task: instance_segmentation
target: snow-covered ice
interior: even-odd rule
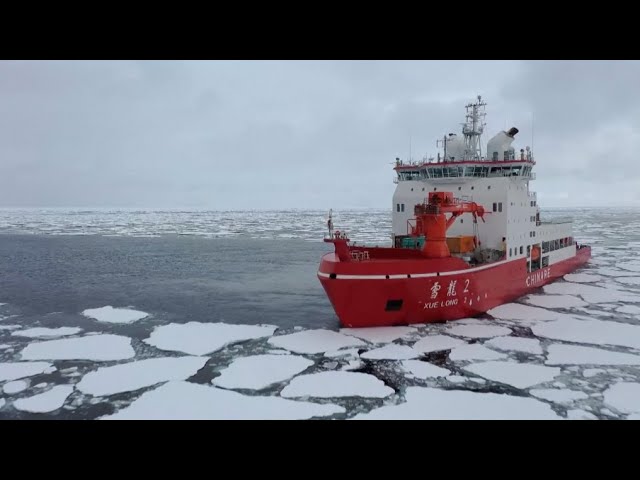
[[[455,375],[451,375],[446,377],[447,380],[453,383],[459,384],[464,383],[468,380],[468,378],[463,376]]]
[[[580,295],[586,301],[592,303],[607,303],[612,301],[631,302],[638,301],[637,295],[612,288],[608,288],[569,282],[557,282],[543,286],[544,293],[555,294]]]
[[[567,410],[567,418],[571,420],[596,420],[597,418],[596,416],[590,413],[583,410],[577,409]]]
[[[550,381],[561,373],[561,369],[556,367],[550,367],[532,364],[503,361],[488,361],[490,362],[475,363],[463,368],[465,370],[490,380],[510,385],[514,387],[522,389]]]
[[[16,331],[12,332],[12,336],[17,336],[33,338],[51,338],[74,335],[81,332],[82,329],[75,327],[61,327],[59,328],[34,328],[23,330]]]
[[[559,340],[600,345],[614,345],[635,348],[640,348],[640,326],[632,325],[609,321],[595,320],[562,319],[557,321],[539,324],[532,327],[532,331],[536,336]]]
[[[422,338],[413,345],[413,349],[421,353],[427,353],[437,351],[447,350],[466,344],[463,340],[444,335],[433,335]]]
[[[358,357],[358,349],[352,348],[354,349],[345,349],[334,351],[329,351],[324,354],[325,357],[330,358],[336,358],[349,356],[352,357]]]
[[[402,368],[406,371],[410,372],[415,378],[423,379],[448,376],[451,372],[447,369],[437,366],[427,362],[416,360],[407,360],[402,362]]]
[[[406,336],[417,331],[415,327],[409,327],[399,326],[397,327],[384,327],[362,328],[341,328],[340,333],[357,337],[374,344],[383,343],[388,343]]]
[[[306,330],[286,335],[276,336],[269,339],[268,343],[276,347],[286,349],[297,353],[308,354],[316,354],[338,350],[342,348],[366,345],[363,341],[352,336],[342,334],[329,330],[320,329],[316,330]]]
[[[589,378],[597,375],[600,374],[606,373],[606,370],[602,369],[585,369],[582,373],[584,377]]]
[[[21,392],[28,388],[29,384],[27,381],[21,380],[12,381],[7,383],[2,387],[2,391],[6,394],[13,394]]]
[[[488,338],[508,335],[512,332],[509,328],[493,325],[462,325],[449,328],[446,332],[447,334],[472,338]]]
[[[381,380],[370,374],[341,371],[329,371],[295,377],[281,392],[281,396],[290,398],[297,397],[314,397],[323,398],[346,397],[365,397],[384,398],[394,393],[393,389],[385,385]]]
[[[542,354],[543,352],[539,340],[535,339],[516,337],[507,336],[503,337],[498,337],[491,339],[484,343],[484,345],[500,350],[507,351],[518,351],[533,354]]]
[[[453,349],[449,355],[449,358],[454,361],[483,360],[496,360],[508,357],[504,354],[477,344],[472,344],[470,345],[464,345]]]
[[[45,392],[31,397],[16,400],[13,404],[17,410],[35,413],[48,413],[56,410],[62,407],[66,399],[73,392],[74,388],[72,385],[58,385]]]
[[[154,358],[126,363],[113,366],[100,368],[85,375],[77,385],[78,389],[84,393],[96,396],[107,396],[129,391],[133,391],[171,380],[185,380],[198,372],[209,359],[205,357],[165,357],[163,358]]]
[[[44,373],[53,364],[45,362],[14,362],[10,363],[0,363],[0,381],[10,381],[32,376]]]
[[[616,312],[625,314],[636,315],[640,315],[640,306],[632,305],[624,305],[618,308],[617,307]]]
[[[408,387],[405,396],[405,404],[384,406],[367,413],[357,415],[354,419],[358,420],[371,419],[413,419],[420,420],[443,419],[478,420],[487,419],[560,419],[558,415],[553,412],[549,405],[534,399],[491,393],[481,393],[458,390],[443,390],[432,388]]]
[[[640,356],[621,352],[613,352],[606,350],[585,346],[558,344],[553,344],[548,347],[548,357],[545,363],[549,365],[640,365]]]
[[[123,336],[110,334],[95,335],[76,338],[53,340],[30,344],[21,351],[21,358],[27,360],[88,360],[99,361],[122,360],[134,357],[135,353],[131,345],[131,339]]]
[[[221,349],[230,344],[271,336],[278,327],[271,326],[236,325],[223,323],[207,323],[189,322],[185,324],[173,323],[155,328],[149,337],[144,342],[162,350],[183,352],[192,355],[206,355]]]
[[[359,356],[362,358],[372,360],[405,360],[418,357],[421,354],[407,345],[390,344],[379,348],[365,352]]]
[[[84,310],[82,314],[87,317],[103,322],[111,323],[128,324],[145,318],[149,316],[149,313],[126,308],[115,308],[111,306],[103,306],[105,307]]]
[[[566,389],[532,389],[529,393],[536,397],[557,403],[570,403],[574,401],[588,398],[588,395],[581,391]]]
[[[601,276],[593,274],[581,273],[575,273],[571,274],[567,274],[563,276],[564,280],[572,282],[583,283],[589,283],[596,282],[602,280]]]
[[[626,285],[631,285],[636,286],[640,285],[640,277],[621,277],[616,279],[617,282],[623,283]]]
[[[228,367],[222,371],[220,376],[212,380],[213,385],[231,389],[252,389],[257,390],[266,388],[272,385],[289,379],[305,370],[315,363],[311,360],[295,355],[271,355],[267,354],[238,358]]]
[[[146,392],[129,406],[112,415],[104,417],[102,419],[157,419],[208,420],[293,419],[306,419],[314,417],[322,417],[345,412],[344,408],[336,405],[294,401],[276,397],[248,396],[235,392],[214,387],[180,381],[169,382],[159,388]]]
[[[640,413],[640,383],[622,382],[613,385],[604,392],[604,402],[608,405],[623,413]]]
[[[530,295],[524,298],[525,302],[532,305],[545,308],[567,308],[565,309],[588,306],[588,303],[575,296],[570,295],[533,294],[535,295]]]
[[[519,324],[534,324],[540,321],[549,321],[567,317],[567,315],[543,308],[536,307],[517,303],[508,303],[489,310],[487,313],[495,318],[507,320],[517,320]]]

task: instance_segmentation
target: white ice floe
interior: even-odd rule
[[[581,273],[577,273],[573,274],[567,274],[563,276],[564,280],[572,282],[583,283],[587,283],[596,282],[602,280],[601,276],[593,274]]]
[[[0,344],[0,350],[2,350],[12,347],[12,345],[8,344]]]
[[[58,385],[45,392],[34,396],[14,401],[13,405],[17,410],[35,413],[47,413],[52,412],[62,407],[66,399],[73,392],[74,388],[72,385]]]
[[[543,352],[539,340],[535,339],[516,337],[507,336],[505,337],[499,337],[491,339],[484,343],[484,345],[500,350],[507,351],[516,351],[534,354],[542,354]]]
[[[605,303],[614,301],[629,302],[639,301],[636,295],[613,288],[608,288],[569,282],[559,282],[546,285],[543,287],[544,293],[555,294],[580,295],[586,301],[592,303]]]
[[[575,401],[588,398],[588,395],[583,392],[569,389],[530,389],[530,395],[556,403],[571,403]]]
[[[522,389],[550,381],[561,373],[561,369],[556,367],[549,367],[532,364],[519,363],[504,361],[488,361],[490,362],[477,363],[464,367],[464,369],[486,379],[506,384]]]
[[[603,267],[598,267],[597,272],[601,275],[612,277],[619,279],[616,277],[632,277],[637,276],[637,274],[629,271],[615,268]]]
[[[134,357],[135,353],[131,345],[131,339],[123,336],[108,334],[96,335],[76,338],[53,340],[30,344],[21,351],[21,358],[27,360],[88,360],[99,361],[122,360]]]
[[[85,316],[102,322],[124,324],[132,323],[145,318],[149,316],[149,314],[145,312],[124,308],[114,308],[111,306],[103,306],[105,307],[85,310],[81,313]]]
[[[536,295],[530,295],[523,299],[525,302],[532,305],[545,308],[567,308],[583,307],[589,304],[588,303],[572,295],[559,295],[540,294]]]
[[[344,350],[330,351],[325,353],[324,356],[328,358],[350,357],[358,357],[358,349],[342,349]]]
[[[2,389],[5,394],[13,394],[21,392],[28,388],[29,382],[22,380],[18,380],[16,381],[12,381],[5,384]]]
[[[490,321],[489,320],[476,318],[464,318],[462,319],[449,321],[456,325],[482,325],[486,324]]]
[[[624,305],[616,309],[616,312],[625,314],[636,315],[640,315],[640,307],[635,305]]]
[[[515,303],[508,303],[489,310],[487,313],[495,318],[507,320],[517,320],[519,324],[534,324],[540,321],[549,321],[567,317],[567,315],[542,308]]]
[[[640,277],[622,277],[620,278],[616,278],[616,282],[623,283],[627,285],[632,285],[637,286],[635,285],[640,285]]]
[[[44,373],[52,364],[45,362],[15,362],[13,363],[0,363],[0,381],[11,381]]]
[[[118,412],[102,419],[136,419],[215,420],[306,419],[314,417],[322,417],[345,412],[344,408],[336,405],[294,401],[277,397],[249,396],[223,389],[180,381],[181,382],[170,382],[154,390],[146,392],[129,406]]]
[[[281,392],[281,396],[290,398],[299,397],[314,397],[323,398],[346,397],[365,397],[384,398],[394,393],[393,389],[385,385],[381,380],[370,374],[341,371],[330,371],[299,376],[293,379]]]
[[[342,371],[347,371],[356,370],[362,367],[363,366],[363,362],[359,360],[350,360],[349,363],[341,368]]]
[[[539,324],[532,327],[532,331],[536,336],[579,343],[587,343],[599,345],[613,345],[622,346],[640,349],[640,326],[608,321],[594,320],[563,319],[563,320]]]
[[[266,352],[267,354],[280,355],[289,355],[290,353],[289,351],[280,349],[271,349]]]
[[[198,372],[209,359],[205,357],[164,357],[149,359],[100,368],[85,375],[77,385],[78,389],[84,393],[95,396],[101,396],[112,395],[124,392],[133,391],[171,380],[185,380]]]
[[[571,420],[596,420],[597,418],[596,416],[591,413],[578,409],[574,409],[572,410],[568,410],[567,413],[567,418]]]
[[[557,344],[549,345],[548,352],[548,358],[545,363],[549,365],[640,365],[640,356],[626,353],[614,352],[596,348],[584,346]]]
[[[578,308],[578,310],[587,314],[591,317],[597,317],[610,318],[615,316],[614,314],[607,312],[600,311],[592,309],[582,308]]]
[[[446,332],[447,334],[472,338],[488,338],[508,335],[512,332],[509,328],[493,325],[462,325],[449,328]]]
[[[640,413],[640,383],[621,382],[614,385],[604,392],[604,402],[608,405],[623,413]]]
[[[406,337],[408,335],[417,331],[416,328],[412,327],[399,326],[397,327],[384,327],[362,328],[341,328],[340,333],[353,336],[375,344],[384,343],[388,343],[400,338]]]
[[[272,337],[267,341],[271,345],[298,353],[307,354],[316,354],[338,350],[342,348],[366,345],[363,341],[352,336],[342,334],[329,330],[319,329],[302,331],[291,334]]]
[[[451,375],[446,377],[447,380],[453,383],[459,384],[461,383],[465,383],[468,379],[467,377],[456,375]]]
[[[365,352],[359,356],[362,358],[373,360],[405,360],[418,357],[421,354],[407,345],[390,344],[379,348]]]
[[[4,405],[5,405],[6,401],[2,398],[0,398],[0,408],[1,410]]]
[[[442,390],[433,388],[409,387],[406,392],[404,404],[384,406],[367,413],[357,415],[354,419],[358,420],[375,419],[422,420],[441,419],[472,420],[495,419],[560,419],[548,405],[535,399],[490,393],[481,393],[458,390]]]
[[[232,364],[222,371],[220,376],[212,380],[213,385],[225,388],[252,389],[257,390],[266,388],[272,385],[289,379],[305,370],[315,363],[311,360],[295,355],[255,355],[234,360]]]
[[[221,349],[230,344],[267,337],[273,334],[278,327],[272,326],[237,325],[222,323],[206,323],[190,322],[185,324],[179,324],[173,323],[155,328],[149,337],[143,341],[162,350],[178,351],[193,355],[205,355]]]
[[[428,336],[421,339],[414,344],[412,348],[421,353],[425,353],[447,350],[466,344],[463,340],[444,335],[431,335],[433,336]]]
[[[627,420],[640,420],[640,414],[632,414],[626,417]],[[1,404],[0,406],[1,408]]]
[[[19,329],[23,327],[21,325],[9,324],[6,325],[0,324],[0,330],[10,330]]]
[[[634,261],[630,261],[626,262],[618,263],[616,266],[625,270],[636,272],[640,272],[640,262]]]
[[[490,349],[478,344],[472,344],[470,345],[464,345],[453,349],[449,355],[449,359],[455,361],[482,360],[495,360],[505,358],[508,356],[506,355]]]
[[[34,328],[12,332],[12,336],[17,336],[33,338],[51,338],[74,335],[82,331],[82,329],[75,327],[61,327],[59,328]]]
[[[582,374],[586,378],[590,378],[600,374],[606,373],[606,370],[602,369],[585,369]]]
[[[448,369],[442,368],[427,362],[416,360],[407,360],[402,363],[402,368],[406,371],[410,372],[415,378],[423,379],[441,377],[446,377],[451,373]]]

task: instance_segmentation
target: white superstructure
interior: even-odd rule
[[[485,222],[480,221],[476,224],[466,216],[461,216],[447,232],[447,236],[474,235],[478,238],[481,248],[504,251],[506,243],[506,259],[528,258],[530,272],[576,255],[571,223],[541,222],[535,191],[530,191],[530,181],[535,179],[533,154],[529,146],[516,152],[512,145],[518,132],[516,128],[500,132],[487,142],[487,148],[484,154],[481,147],[481,137],[485,125],[483,121],[485,104],[479,96],[476,103],[467,105],[466,121],[462,128],[462,136],[451,134],[440,141],[444,148],[444,155],[417,163],[405,163],[396,158],[397,187],[393,196],[393,239],[395,244],[408,234],[408,221],[414,217],[414,206],[424,201],[430,191],[451,191],[455,197],[481,205],[486,209]],[[540,254],[530,255],[535,246]]]

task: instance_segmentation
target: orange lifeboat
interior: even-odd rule
[[[540,257],[540,247],[536,245],[537,246],[533,246],[531,254],[531,257],[532,261],[537,261]]]

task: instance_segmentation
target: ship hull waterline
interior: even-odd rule
[[[400,269],[395,267],[393,275],[367,274],[350,275],[345,269],[346,264],[339,261],[334,253],[323,255],[317,275],[343,327],[354,328],[432,323],[438,323],[481,315],[491,309],[519,298],[575,270],[586,263],[591,258],[591,248],[586,246],[577,250],[574,256],[532,272],[527,272],[527,260],[523,258],[496,263],[461,271],[418,274],[403,274],[401,268],[403,262],[399,262]]]

